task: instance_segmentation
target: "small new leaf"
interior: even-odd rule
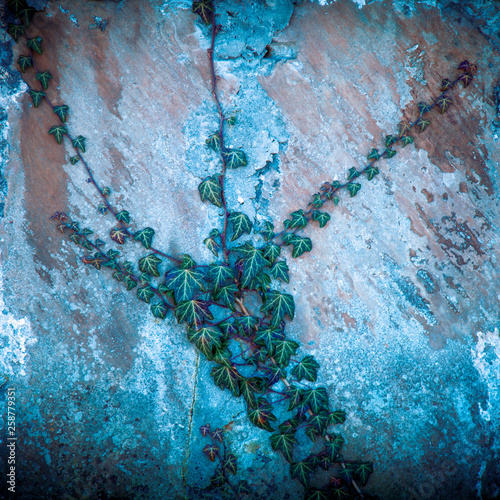
[[[222,207],[221,195],[222,189],[219,180],[217,176],[211,176],[204,179],[200,184],[198,188],[200,195],[202,201],[208,201],[220,208]]]
[[[473,79],[473,75],[467,72],[464,72],[460,77],[460,81],[462,81],[463,85],[464,89],[465,88],[470,84]]]
[[[228,218],[228,221],[231,225],[233,234],[230,241],[234,241],[240,237],[244,233],[250,234],[252,228],[252,224],[248,216],[242,213],[238,212],[231,212]]]
[[[212,462],[214,462],[216,457],[218,456],[218,451],[219,453],[220,449],[217,445],[213,444],[208,444],[204,447],[203,451]]]
[[[213,133],[206,141],[207,146],[211,148],[214,152],[219,152],[221,148],[221,138],[219,134],[220,133]]]
[[[447,91],[453,88],[453,83],[448,79],[443,79],[441,85],[441,90],[443,91]]]
[[[371,181],[375,176],[379,174],[379,168],[374,165],[370,165],[366,168],[365,172],[369,181]]]
[[[80,157],[78,156],[73,156],[69,158],[71,164],[74,165],[80,160]]]
[[[200,427],[200,430],[204,438],[205,437],[210,433],[210,424],[206,424]]]
[[[286,220],[285,219],[284,224],[287,229],[300,229],[304,228],[307,224],[308,220],[304,213],[305,212],[301,209],[292,213],[291,212],[292,221]]]
[[[298,443],[298,442],[293,433],[286,433],[282,434],[273,434],[270,439],[271,444],[273,451],[281,451],[284,457],[289,463],[293,463],[293,451],[294,445]]]
[[[165,319],[168,309],[165,303],[163,302],[158,302],[160,303],[152,304],[151,306],[151,310],[153,315],[157,318],[161,319]]]
[[[40,73],[36,73],[36,78],[41,84],[44,90],[48,89],[48,84],[52,76],[49,71],[47,71]]]
[[[153,229],[149,227],[143,229],[136,232],[133,236],[135,241],[139,241],[146,249],[149,249],[152,245],[152,240],[155,233]]]
[[[35,52],[41,55],[42,54],[42,50],[41,46],[42,42],[42,38],[40,37],[34,37],[36,38],[32,38],[27,41],[27,46]]]
[[[349,181],[359,176],[360,174],[355,167],[353,167],[349,169],[348,177],[347,180]]]
[[[320,366],[316,361],[313,356],[306,356],[294,367],[292,371],[292,375],[296,377],[299,382],[303,378],[311,382],[315,382],[317,379],[317,373]]]
[[[419,127],[419,132],[422,133],[430,124],[430,120],[427,120],[423,118],[421,116],[417,119],[416,124],[416,126]]]
[[[326,443],[326,450],[331,461],[334,462],[336,461],[339,455],[344,443],[344,438],[340,435],[334,434],[330,436],[331,440]]]
[[[127,235],[127,232],[122,228],[113,228],[110,232],[110,236],[112,240],[121,245],[125,243]]]
[[[32,66],[32,59],[30,56],[24,55],[20,55],[17,61],[19,65],[21,72],[24,73],[28,68]]]
[[[136,285],[137,287],[137,282],[128,276],[127,275],[124,279],[125,285],[126,283],[127,289],[128,291],[132,290]]]
[[[104,203],[100,203],[97,208],[99,213],[103,214],[103,215],[107,213],[108,209],[108,206]]]
[[[320,228],[322,228],[327,224],[330,219],[331,218],[329,214],[315,210],[312,214],[313,220],[318,221]]]
[[[222,465],[223,469],[227,472],[232,473],[230,474],[234,475],[237,473],[237,458],[236,456],[232,454],[228,454],[226,458],[223,460]]]
[[[84,154],[86,150],[85,145],[86,138],[80,135],[77,138],[72,141],[73,148],[80,149]]]
[[[380,157],[380,155],[377,149],[373,148],[375,149],[370,150],[372,151],[367,155],[368,160],[375,160],[375,161],[379,159]]]
[[[396,155],[397,151],[391,148],[387,148],[385,152],[386,152],[386,156],[387,158],[391,158]]]
[[[158,265],[163,261],[154,254],[149,254],[149,255],[140,259],[138,263],[139,268],[141,272],[147,273],[152,276],[159,277],[160,275],[158,269]]]
[[[30,95],[32,99],[34,107],[37,108],[42,100],[43,96],[44,98],[46,94],[42,91],[37,91],[30,89]]]
[[[388,148],[397,141],[397,138],[391,135],[387,135],[385,140],[385,144],[386,148]]]
[[[124,210],[118,212],[115,217],[119,221],[129,224],[131,219],[130,217],[130,213],[128,211]]]
[[[264,228],[258,232],[263,235],[264,239],[267,241],[273,237],[274,235],[274,226],[271,222],[265,221],[264,224]]]
[[[245,154],[243,151],[234,149],[226,149],[222,152],[222,156],[225,161],[227,168],[233,169],[241,167],[246,166],[248,162]]]
[[[192,8],[193,13],[197,14],[200,16],[204,23],[208,25],[211,24],[212,14],[213,9],[211,5],[211,0],[200,0],[198,1],[193,1]]]
[[[354,197],[358,192],[361,188],[361,184],[357,183],[348,183],[347,186],[347,188],[349,192],[351,197]]]
[[[67,130],[64,126],[60,125],[58,126],[54,126],[50,128],[49,133],[50,134],[54,136],[58,144],[61,144],[64,134],[67,134]]]

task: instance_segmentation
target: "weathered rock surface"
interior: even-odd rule
[[[497,2],[484,2],[483,10],[447,3],[440,8],[373,3],[360,9],[351,2],[321,4],[282,2],[223,2],[220,21],[225,28],[216,49],[223,107],[238,117],[229,134],[229,144],[247,151],[249,166],[229,173],[229,204],[257,221],[272,220],[277,227],[290,211],[305,207],[322,182],[344,178],[349,167],[362,165],[371,147],[379,147],[402,117],[415,118],[415,102],[433,100],[442,78],[456,76],[455,67],[464,58],[478,63],[480,70],[471,87],[454,91],[454,103],[444,116],[433,113],[431,126],[409,146],[381,165],[381,173],[353,199],[343,198],[325,229],[307,228],[315,248],[298,259],[288,258],[297,319],[288,330],[321,364],[320,382],[328,387],[332,403],[349,412],[342,433],[346,440],[346,457],[374,460],[376,469],[365,490],[385,498],[496,498],[500,493],[498,457],[500,416],[499,255],[499,147],[492,121],[498,116],[494,90],[499,78]],[[256,498],[301,498],[301,486],[289,478],[288,464],[269,447],[268,434],[249,425],[243,404],[212,385],[209,366],[196,352],[172,317],[162,323],[109,276],[81,264],[78,250],[58,234],[49,218],[56,209],[64,211],[105,237],[113,222],[97,213],[97,197],[80,165],[70,166],[67,151],[46,134],[54,120],[47,105],[34,110],[16,75],[5,68],[1,104],[9,111],[3,134],[10,147],[5,175],[5,207],[0,229],[3,299],[0,318],[1,372],[17,390],[19,498],[197,498],[194,487],[207,485],[211,471],[197,427],[207,422],[226,429],[230,448],[238,455],[241,477],[251,480]],[[70,2],[50,3],[34,24],[45,42],[38,66],[55,77],[48,93],[53,101],[70,105],[70,130],[88,137],[86,156],[97,178],[113,190],[113,203],[130,211],[138,227],[153,226],[157,246],[175,255],[188,253],[198,262],[210,262],[212,256],[200,243],[217,224],[218,210],[200,202],[197,187],[202,178],[219,170],[218,160],[203,144],[216,125],[216,110],[209,91],[208,34],[189,9],[190,2]],[[104,30],[92,29],[97,17],[108,22]],[[478,16],[487,16],[480,30],[475,25]]]

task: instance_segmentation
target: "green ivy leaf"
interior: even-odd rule
[[[67,130],[64,126],[58,125],[60,126],[55,126],[51,127],[48,133],[54,136],[58,144],[61,144],[64,134],[67,134]]]
[[[232,116],[228,118],[226,118],[227,125],[234,126],[236,124],[237,120],[236,116]]]
[[[199,289],[204,289],[203,285],[204,275],[199,271],[195,269],[188,269],[176,268],[167,272],[165,278],[165,283],[166,287],[174,292],[176,302],[180,302],[187,301],[192,298],[195,292]]]
[[[276,416],[272,413],[271,409],[272,409],[268,402],[263,398],[259,398],[257,408],[253,408],[249,407],[247,409],[249,418],[252,424],[262,429],[272,432],[274,431],[270,423],[271,421],[275,421],[277,420]]]
[[[36,38],[29,39],[27,42],[27,47],[34,51],[35,52],[41,55],[42,54],[42,50],[41,46],[42,42],[42,38],[40,37],[34,37]]]
[[[246,288],[250,283],[262,269],[264,266],[269,265],[269,261],[264,258],[262,251],[257,249],[251,244],[247,242],[242,246],[238,247],[237,251],[243,254],[243,265],[242,280],[241,284],[242,288]]]
[[[309,476],[313,471],[313,469],[307,462],[304,461],[300,462],[291,464],[290,469],[292,478],[297,478],[307,489],[309,486]]]
[[[81,159],[77,156],[73,156],[69,158],[71,164],[74,165]]]
[[[409,133],[411,129],[411,124],[405,121],[400,121],[398,124],[399,138]]]
[[[238,497],[239,497],[252,494],[251,493],[251,490],[248,485],[248,483],[244,481],[240,481],[236,490],[237,492]]]
[[[24,55],[21,54],[18,59],[17,62],[19,66],[22,73],[24,73],[28,68],[32,66],[32,59],[30,56]]]
[[[418,108],[420,116],[420,117],[432,110],[432,106],[423,102],[419,102],[421,103],[418,103]]]
[[[155,233],[155,232],[152,228],[148,227],[134,233],[133,237],[135,241],[139,241],[146,249],[149,249],[152,245],[152,240]]]
[[[118,212],[115,217],[119,221],[129,224],[131,219],[130,216],[129,212],[125,210],[121,210],[123,211]]]
[[[315,382],[317,379],[317,372],[320,366],[316,361],[313,356],[306,356],[294,367],[292,371],[292,375],[296,377],[299,382],[303,378],[311,382]]]
[[[265,346],[271,356],[275,351],[275,346],[273,342],[276,340],[283,340],[285,337],[284,333],[281,329],[271,328],[257,330],[256,335],[254,341],[257,345]]]
[[[301,404],[301,403],[303,399],[303,390],[293,385],[291,385],[289,389],[286,392],[286,396],[287,394],[289,404],[288,407],[287,411],[292,411]]]
[[[201,199],[203,202],[207,200],[216,206],[220,208],[222,207],[222,203],[221,198],[222,188],[220,184],[218,176],[211,176],[206,178],[202,181],[198,187]]]
[[[140,277],[139,277],[142,284],[145,284],[143,285],[150,283],[152,278],[150,275],[144,272],[142,273],[141,273]]]
[[[396,155],[397,151],[393,149],[389,148],[390,149],[386,149],[386,156],[387,158],[391,158]]]
[[[330,490],[331,498],[334,500],[346,500],[352,498],[350,494],[344,487],[340,486],[339,487],[335,487],[331,489]]]
[[[222,465],[223,469],[227,472],[232,473],[230,474],[236,475],[237,471],[237,458],[235,455],[231,454],[227,454],[226,458],[223,460]]]
[[[219,134],[220,133],[213,133],[206,141],[207,146],[216,152],[219,152],[221,148],[221,138]]]
[[[240,390],[239,381],[241,377],[237,371],[233,366],[221,365],[217,366],[212,368],[211,375],[214,379],[215,384],[223,390],[226,388],[232,392],[235,397],[240,397]]]
[[[316,193],[313,195],[313,199],[311,203],[309,204],[315,208],[321,208],[323,205],[325,200],[323,200],[320,193]]]
[[[348,183],[347,186],[347,188],[349,192],[351,197],[353,197],[358,193],[361,188],[361,184],[357,183]]]
[[[121,245],[125,243],[127,235],[127,232],[122,228],[113,228],[110,232],[110,236],[112,240]]]
[[[271,276],[276,279],[279,279],[287,283],[289,283],[289,278],[288,273],[289,269],[286,262],[284,261],[278,261],[280,262],[276,262],[271,266],[270,271]]]
[[[380,155],[377,149],[373,148],[375,149],[370,150],[372,151],[367,155],[368,160],[375,160],[375,161],[379,160],[380,156]]]
[[[223,152],[222,151],[222,156],[225,161],[227,168],[233,169],[241,167],[246,166],[248,162],[245,153],[241,150],[231,149],[225,148]]]
[[[284,224],[285,228],[290,229],[301,229],[306,226],[308,222],[308,218],[304,215],[304,210],[301,209],[292,213],[291,214],[292,220],[285,220],[283,224]]]
[[[66,122],[68,118],[69,112],[69,106],[65,105],[60,105],[62,106],[55,106],[54,109],[54,113],[59,117],[62,122]]]
[[[248,286],[248,290],[255,290],[260,291],[265,294],[270,288],[271,281],[271,277],[265,272],[261,272],[254,278]]]
[[[212,462],[214,462],[216,457],[218,456],[218,451],[219,453],[220,449],[217,445],[213,444],[208,444],[204,447],[203,451]],[[225,478],[221,478],[223,479],[222,483],[223,485],[224,479]]]
[[[463,86],[465,88],[470,84],[473,79],[473,75],[467,72],[464,72],[459,78],[461,82],[462,80]]]
[[[33,16],[37,11],[33,8],[28,6],[26,6],[19,12],[18,17],[24,24],[24,25],[27,29]]]
[[[303,253],[311,251],[312,247],[312,242],[310,238],[304,238],[294,234],[295,237],[291,243],[293,245],[292,258],[296,258],[302,255]]]
[[[326,450],[332,463],[336,461],[340,453],[344,443],[343,437],[339,434],[330,434],[331,440],[326,443]]]
[[[152,304],[151,306],[151,310],[153,315],[157,318],[161,319],[165,319],[168,309],[165,303],[163,302],[158,302],[160,303]]]
[[[362,486],[365,486],[370,476],[373,472],[373,462],[360,462],[355,464],[355,468],[354,473],[355,477],[359,480]]]
[[[43,89],[45,90],[48,88],[48,84],[52,76],[49,71],[47,71],[40,73],[36,73],[36,78],[41,84]]]
[[[308,422],[306,429],[306,435],[310,438],[312,442],[315,442],[317,436],[324,436],[326,430],[328,418],[328,413],[325,411],[320,411],[319,413],[310,417],[307,422]]]
[[[234,283],[221,288],[214,292],[213,297],[215,301],[219,304],[229,307],[233,312],[235,309],[235,302],[234,293],[238,292],[238,287]]]
[[[226,320],[219,323],[218,324],[219,329],[221,330],[225,337],[230,338],[234,337],[238,332],[237,325],[231,320]]]
[[[43,96],[44,98],[46,94],[42,91],[37,91],[30,89],[30,95],[32,99],[34,107],[37,108],[42,100]]]
[[[385,140],[385,144],[386,148],[390,148],[392,144],[396,143],[397,142],[397,138],[392,135],[387,135]]]
[[[430,124],[430,120],[423,119],[422,117],[419,117],[416,122],[416,126],[419,127],[419,132],[422,133]]]
[[[307,493],[306,500],[328,500],[329,498],[326,494],[326,493],[320,490],[314,489],[313,490],[309,490]],[[324,469],[327,470],[329,469]]]
[[[127,285],[127,289],[128,291],[132,290],[136,285],[137,287],[137,282],[128,276],[127,275],[124,279],[125,284]]]
[[[26,4],[25,0],[7,0],[7,4],[9,8],[16,17],[20,17],[19,16],[22,11],[26,6]]]
[[[102,194],[105,196],[109,196],[111,193],[111,191],[109,187],[106,187],[102,188]]]
[[[140,300],[145,302],[149,304],[151,299],[155,296],[155,294],[152,288],[148,285],[137,289],[137,296]]]
[[[447,91],[453,88],[453,83],[448,79],[443,79],[441,85],[441,90],[443,91]]]
[[[9,22],[7,31],[17,43],[19,37],[23,35],[25,31],[25,27],[20,24],[16,24],[10,23]]]
[[[204,239],[204,243],[211,252],[217,257],[219,252],[220,246],[212,237],[211,237]]]
[[[189,341],[194,343],[200,351],[209,360],[213,360],[213,349],[221,347],[222,332],[216,327],[206,327],[196,330],[189,328],[187,336]]]
[[[304,396],[303,405],[309,405],[314,413],[318,414],[321,410],[328,409],[328,396],[325,388],[319,387],[320,388],[310,389],[304,390]]]
[[[104,203],[100,203],[97,208],[99,213],[103,214],[103,215],[107,213],[108,209],[108,206]]]
[[[188,300],[179,303],[175,309],[174,313],[177,319],[178,323],[186,322],[189,325],[197,329],[201,328],[203,323],[206,318],[213,320],[213,316],[209,309],[209,303],[201,300]]]
[[[288,294],[284,294],[278,291],[272,290],[266,294],[265,293],[264,302],[260,309],[261,312],[268,313],[272,311],[273,315],[272,326],[278,326],[280,322],[284,319],[285,315],[288,315],[289,319],[293,321],[295,307],[292,295]]]
[[[182,262],[180,266],[183,269],[187,269],[191,268],[196,267],[196,263],[189,254],[185,254],[181,257],[183,257]]]
[[[289,463],[293,463],[293,449],[295,444],[299,444],[293,433],[286,433],[284,434],[273,434],[270,438],[271,446],[274,451],[281,451],[284,457]]]
[[[440,110],[442,115],[448,109],[452,102],[451,98],[445,95],[442,95],[436,99],[436,103]]]
[[[330,219],[331,218],[329,214],[315,210],[312,214],[313,220],[318,221],[320,228],[322,228],[327,224]]]
[[[150,254],[144,257],[139,260],[138,265],[141,272],[147,273],[152,276],[159,277],[160,275],[158,269],[158,265],[163,261],[154,254]]]
[[[80,135],[77,138],[72,141],[73,148],[80,149],[84,154],[86,150],[85,145],[86,138]]]
[[[374,177],[374,176],[379,174],[379,168],[374,165],[370,165],[366,168],[365,172],[369,181],[371,181]]]
[[[273,237],[274,235],[274,226],[271,222],[265,221],[264,224],[264,228],[259,231],[259,233],[263,235],[264,239],[267,241]]]
[[[263,257],[266,259],[272,264],[280,254],[281,252],[281,248],[280,246],[273,243],[269,243],[263,250]]]
[[[413,137],[406,135],[401,137],[402,145],[403,148],[409,144],[413,143],[414,142]]]
[[[254,408],[258,407],[257,399],[256,398],[255,393],[261,393],[264,384],[264,380],[260,377],[252,377],[250,378],[246,378],[239,381],[240,388],[240,392],[243,397],[247,403],[249,407]]]
[[[345,422],[346,418],[346,412],[342,410],[337,410],[335,411],[330,413],[328,418],[329,424],[342,424]]]
[[[197,14],[200,16],[204,23],[208,25],[211,24],[212,14],[213,9],[211,5],[211,0],[200,0],[198,1],[193,1],[192,8],[193,13]]]
[[[294,341],[286,339],[281,340],[275,340],[273,343],[275,347],[275,353],[274,358],[277,364],[282,367],[285,367],[289,364],[291,356],[295,355],[296,351],[299,347],[298,343]]]
[[[353,167],[349,169],[348,177],[347,179],[348,181],[353,179],[359,176],[360,174],[355,167]]]
[[[242,335],[248,337],[252,335],[258,322],[258,318],[251,316],[245,316],[238,319],[238,323],[239,329]]]
[[[232,226],[233,235],[232,236],[231,241],[234,241],[240,237],[244,233],[250,234],[252,228],[252,224],[248,216],[242,213],[238,212],[231,212],[228,218],[228,221]]]
[[[209,280],[214,283],[214,289],[216,290],[220,288],[226,284],[228,280],[234,280],[235,276],[232,268],[225,264],[213,264],[209,266],[208,275]]]

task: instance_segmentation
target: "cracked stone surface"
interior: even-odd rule
[[[381,173],[352,199],[342,198],[326,228],[308,227],[314,250],[297,259],[287,258],[292,282],[285,289],[296,298],[296,318],[287,332],[321,363],[318,382],[327,387],[332,404],[347,411],[348,418],[340,431],[346,440],[346,457],[375,461],[375,471],[365,490],[384,499],[496,498],[500,495],[499,444],[500,408],[499,166],[498,119],[499,16],[498,2],[363,2],[228,1],[220,2],[220,22],[225,28],[216,47],[222,105],[238,122],[228,129],[228,144],[246,150],[249,165],[229,173],[228,204],[258,222],[271,219],[277,227],[291,211],[305,207],[322,182],[345,178],[348,168],[362,165],[371,147],[379,147],[402,117],[415,118],[415,102],[433,100],[442,78],[455,76],[455,66],[464,58],[478,63],[479,71],[470,88],[454,90],[452,108],[443,116],[433,112],[431,126],[409,146],[380,165]],[[268,433],[250,426],[243,403],[213,385],[209,363],[200,358],[172,317],[161,322],[110,277],[81,264],[79,250],[57,233],[49,218],[57,209],[67,212],[104,237],[114,224],[96,212],[98,200],[81,167],[68,164],[70,152],[46,135],[54,120],[46,105],[34,110],[13,64],[19,52],[5,33],[2,39],[0,223],[1,274],[0,327],[0,374],[10,379],[2,388],[1,464],[5,463],[5,387],[13,385],[17,392],[19,498],[201,498],[198,488],[207,486],[213,468],[202,452],[205,442],[197,429],[206,422],[225,429],[228,445],[238,458],[238,477],[251,481],[254,498],[302,498],[302,486],[289,478],[289,465],[269,447]],[[51,2],[35,19],[45,50],[38,64],[52,73],[51,100],[70,105],[70,131],[88,137],[87,159],[99,181],[111,188],[113,204],[128,209],[139,226],[155,228],[155,245],[174,255],[189,254],[198,262],[211,262],[211,255],[201,242],[218,223],[219,209],[200,202],[197,188],[201,179],[218,171],[218,160],[204,144],[216,125],[216,109],[209,91],[208,34],[185,1],[66,2]],[[109,21],[104,30],[92,28],[97,18]],[[130,246],[131,259],[143,254]]]

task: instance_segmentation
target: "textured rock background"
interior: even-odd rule
[[[381,142],[403,116],[415,117],[414,101],[433,99],[442,77],[454,77],[456,64],[465,58],[479,63],[479,73],[470,88],[456,90],[453,105],[443,117],[433,113],[431,128],[381,167],[381,173],[354,198],[342,200],[325,229],[308,228],[314,251],[296,260],[288,259],[298,318],[288,330],[321,364],[320,381],[329,388],[331,401],[349,413],[343,431],[349,456],[373,460],[377,466],[366,490],[385,498],[497,498],[500,494],[498,456],[500,415],[499,252],[498,104],[494,90],[499,78],[498,3],[372,3],[361,8],[346,0],[328,5],[285,1],[222,2],[220,22],[225,28],[216,47],[223,106],[239,117],[229,136],[229,144],[246,150],[249,166],[229,174],[229,203],[256,220],[282,221],[289,212],[305,206],[324,180],[343,179],[348,168],[363,164],[367,152]],[[242,476],[252,480],[256,498],[301,498],[300,485],[288,480],[288,464],[270,449],[267,433],[248,425],[243,404],[212,385],[209,363],[200,360],[173,319],[159,322],[117,283],[80,263],[78,250],[58,235],[48,217],[61,209],[105,236],[113,221],[96,213],[97,198],[80,167],[68,164],[68,153],[45,134],[54,121],[48,108],[33,109],[17,74],[10,69],[10,43],[6,34],[2,55],[2,146],[5,161],[0,239],[3,298],[0,319],[1,371],[18,390],[19,498],[175,498],[195,495],[191,486],[205,486],[211,473],[197,428],[205,422],[226,427],[231,449],[238,455]],[[197,183],[220,166],[203,142],[217,124],[210,92],[206,51],[210,40],[185,1],[53,2],[35,19],[46,49],[38,65],[54,74],[50,97],[71,107],[70,130],[88,137],[88,160],[98,178],[111,187],[116,204],[130,211],[138,225],[156,228],[156,245],[173,254],[190,253],[196,261],[212,260],[201,243],[215,223],[219,211],[199,201]],[[89,28],[96,15],[109,22],[104,31]]]

